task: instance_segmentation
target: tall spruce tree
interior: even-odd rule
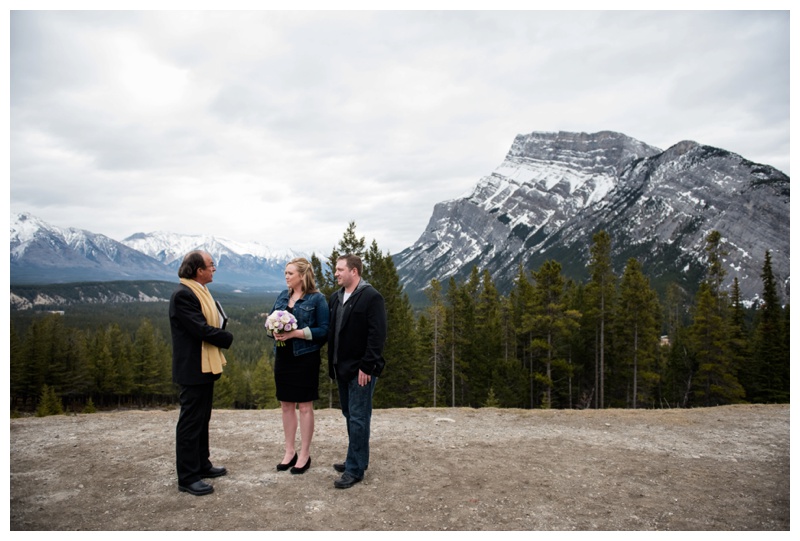
[[[425,319],[420,318],[421,325],[419,325],[420,334],[425,331],[424,339],[421,335],[421,343],[425,345],[420,349],[431,364],[432,380],[431,390],[432,406],[436,408],[439,404],[438,397],[441,377],[440,372],[445,359],[445,322],[446,310],[443,299],[441,283],[437,279],[432,279],[429,287],[425,290],[428,301],[428,307],[423,315]]]
[[[276,396],[276,392],[273,368],[269,361],[268,355],[264,354],[257,362],[253,370],[252,375],[253,406],[258,409],[276,409],[279,405]]]
[[[475,318],[475,333],[476,337],[474,350],[475,354],[470,363],[471,403],[477,405],[485,403],[490,389],[493,369],[503,360],[503,338],[504,334],[501,305],[498,291],[488,271],[484,270],[481,274],[481,280],[476,307]]]
[[[374,403],[376,407],[408,407],[417,405],[426,398],[421,382],[427,379],[424,363],[419,358],[415,319],[408,297],[403,291],[402,285],[391,255],[382,253],[374,239],[365,257],[366,264],[369,269],[369,282],[383,296],[387,315],[387,338],[384,350],[386,366],[382,375],[380,385],[376,387]]]
[[[690,343],[696,364],[696,373],[694,381],[693,390],[697,405],[710,406],[742,402],[745,391],[738,381],[733,370],[727,321],[719,313],[717,299],[714,295],[712,286],[705,280],[700,286],[697,296],[693,322],[690,328]]]
[[[652,401],[650,392],[659,376],[653,370],[659,345],[659,326],[658,315],[660,309],[655,291],[651,289],[649,282],[643,273],[641,265],[637,259],[632,258],[627,261],[620,284],[615,329],[616,349],[630,379],[631,394],[629,404],[635,410],[639,402]],[[640,386],[640,381],[647,382],[645,386]]]
[[[527,398],[526,403],[528,408],[533,408],[535,399],[534,386],[534,365],[531,346],[533,338],[532,331],[526,323],[527,314],[533,304],[534,288],[529,278],[529,273],[519,264],[517,275],[513,283],[509,296],[510,313],[516,339],[516,346],[515,350],[518,361],[525,376]]]
[[[785,349],[786,342],[780,303],[777,292],[777,287],[771,264],[771,253],[766,250],[761,276],[763,284],[763,298],[758,310],[758,317],[755,336],[754,361],[757,376],[755,389],[753,397],[755,401],[765,403],[784,403],[789,401],[789,352]]]
[[[118,398],[117,389],[118,376],[110,342],[110,333],[108,328],[100,328],[94,334],[90,343],[90,369],[92,376],[92,384],[93,392],[97,394],[101,406],[109,405],[115,396]]]
[[[446,293],[447,309],[447,346],[450,366],[447,375],[449,386],[449,395],[451,407],[468,404],[465,394],[468,376],[468,364],[472,336],[474,327],[475,307],[475,300],[470,284],[460,284],[452,275],[448,281],[448,288]],[[477,277],[477,269],[474,268],[471,277]],[[476,284],[476,279],[471,281]]]
[[[121,405],[123,398],[134,393],[134,381],[133,344],[129,333],[124,333],[116,322],[105,327],[106,339],[105,343],[111,358],[110,374],[112,391],[117,397],[118,405]],[[164,377],[168,380],[164,383],[171,383],[171,364],[169,364],[169,373]],[[168,362],[172,361],[170,356]]]
[[[463,336],[462,359],[464,363],[464,376],[461,382],[462,386],[461,390],[463,399],[462,405],[473,407],[479,407],[486,399],[482,383],[478,378],[483,371],[483,367],[478,367],[482,337],[476,332],[478,324],[477,317],[477,310],[481,288],[481,275],[477,267],[473,266],[470,274],[460,291],[461,306],[464,311],[464,323],[466,332]]]
[[[692,381],[694,376],[694,361],[688,346],[688,330],[690,311],[687,294],[681,287],[674,283],[667,285],[664,307],[664,317],[668,341],[665,363],[661,371],[661,391],[660,402],[665,402],[668,406],[687,407],[691,396]]]
[[[756,375],[752,370],[752,350],[750,338],[750,332],[747,326],[744,307],[742,303],[738,277],[735,277],[732,285],[730,307],[728,311],[730,318],[730,336],[731,362],[733,370],[745,390],[745,398],[752,401],[752,382],[756,380]]]
[[[501,332],[502,336],[501,345],[501,355],[492,368],[490,390],[498,407],[507,407],[522,408],[527,406],[527,382],[528,378],[527,373],[517,357],[516,350],[517,337],[516,328],[512,320],[512,308],[510,298],[500,296]],[[487,404],[495,403],[487,399]]]
[[[591,256],[589,266],[591,277],[587,292],[591,296],[593,306],[592,312],[595,320],[597,337],[596,350],[595,381],[596,408],[604,408],[606,403],[604,394],[606,366],[605,358],[607,337],[606,336],[606,328],[609,324],[610,315],[613,311],[613,301],[616,289],[616,278],[613,272],[611,254],[611,237],[604,229],[593,235],[590,250]]]
[[[150,401],[155,396],[168,394],[169,390],[167,369],[168,352],[163,341],[149,319],[143,319],[134,336],[132,361],[134,376],[134,391],[141,406]]]
[[[718,310],[722,318],[726,317],[723,313],[727,303],[727,294],[723,289],[722,285],[727,274],[723,264],[725,256],[729,255],[722,245],[722,238],[720,232],[716,230],[712,230],[706,237],[706,243],[705,250],[708,260],[707,275],[706,279],[711,289],[712,296],[717,300]]]
[[[544,366],[544,373],[539,373],[538,376],[545,389],[541,407],[548,408],[553,407],[553,392],[556,369],[568,378],[570,376],[568,364],[562,353],[567,350],[573,332],[578,329],[580,314],[573,310],[569,310],[564,299],[565,287],[565,280],[561,273],[561,264],[549,259],[534,274],[534,286],[533,305],[530,307],[526,325],[534,337],[532,345],[534,351],[538,351],[541,364]]]

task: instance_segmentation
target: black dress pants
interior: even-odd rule
[[[180,392],[180,402],[181,408],[176,430],[176,459],[178,479],[180,485],[189,485],[201,479],[203,472],[211,468],[209,444],[209,423],[212,409],[214,382],[206,384],[194,385],[181,385]]]

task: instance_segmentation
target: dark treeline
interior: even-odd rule
[[[746,402],[768,403],[789,402],[789,307],[779,300],[769,252],[765,254],[762,272],[763,294],[757,306],[746,307],[740,298],[736,278],[729,291],[722,287],[725,274],[720,234],[715,231],[706,236],[705,257],[708,269],[694,296],[675,285],[669,286],[660,299],[638,261],[631,258],[618,276],[611,267],[611,235],[601,230],[590,239],[589,279],[583,284],[565,278],[557,261],[547,261],[537,270],[520,269],[507,296],[499,293],[489,272],[474,268],[465,280],[432,281],[427,290],[427,305],[415,309],[404,292],[390,254],[382,254],[374,240],[368,248],[351,223],[338,244],[323,261],[311,256],[319,287],[327,297],[336,287],[332,272],[338,254],[361,254],[365,264],[364,277],[384,295],[388,313],[387,368],[376,389],[375,407],[388,407],[643,408],[708,406]],[[11,411],[31,411],[55,394],[68,411],[83,411],[88,407],[139,407],[175,404],[178,396],[171,382],[171,355],[166,303],[120,307],[117,315],[31,315],[11,317]],[[229,363],[215,388],[216,408],[275,408],[272,343],[262,326],[275,295],[258,298],[223,297],[235,341],[226,355]],[[336,391],[323,365],[319,407],[338,407]]]

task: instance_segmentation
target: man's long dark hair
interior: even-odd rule
[[[192,279],[196,278],[198,269],[205,269],[204,251],[196,250],[187,254],[184,258],[179,269],[178,274],[179,278]]]

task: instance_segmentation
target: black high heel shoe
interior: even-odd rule
[[[297,453],[295,453],[293,457],[290,461],[290,462],[285,464],[281,463],[276,466],[277,471],[285,471],[292,467],[296,464],[298,457]]]
[[[309,468],[311,464],[311,458],[310,455],[306,463],[303,467],[297,468],[299,467],[292,467],[290,471],[291,471],[292,474],[302,474],[309,469]]]

